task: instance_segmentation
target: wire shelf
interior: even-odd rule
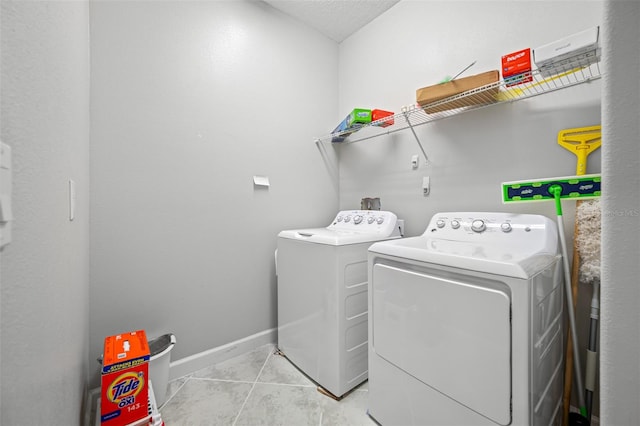
[[[381,126],[392,120],[388,117],[364,125],[341,142],[333,143],[352,143],[391,134],[403,130],[429,123],[457,115],[461,113],[503,103],[526,99],[592,81],[601,77],[598,59],[595,55],[585,55],[562,63],[534,70],[522,76],[521,83],[515,85],[513,80],[503,80],[480,87],[425,105],[413,105],[409,107],[403,107],[401,112],[393,116],[393,124],[386,127]],[[321,142],[330,142],[337,136],[347,135],[349,131],[332,134],[316,139],[316,143]],[[362,132],[368,128],[376,129]]]

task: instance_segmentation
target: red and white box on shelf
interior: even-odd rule
[[[522,50],[502,56],[502,75],[505,82],[506,86],[512,86],[533,81],[531,62],[531,48],[527,48]]]
[[[372,109],[372,115],[371,120],[373,125],[380,127],[386,127],[390,126],[394,124],[394,113],[390,111],[387,111],[379,109]]]

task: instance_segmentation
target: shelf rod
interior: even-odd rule
[[[424,156],[427,163],[429,163],[429,160],[427,155],[414,129],[414,128],[409,119],[409,115],[407,110],[405,109],[404,108],[402,112],[408,125],[411,130],[416,141]]]

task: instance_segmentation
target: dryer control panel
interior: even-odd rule
[[[398,220],[395,214],[388,211],[366,210],[348,210],[339,212],[331,224],[326,229],[370,233],[388,236],[399,235],[399,227]]]
[[[557,237],[557,229],[554,222],[545,216],[528,214],[519,214],[488,212],[446,212],[435,214],[432,218],[426,230],[423,235],[428,237],[462,242],[505,243],[512,245],[521,242],[525,244],[530,244],[534,241],[538,244],[548,244],[552,247],[556,247]]]

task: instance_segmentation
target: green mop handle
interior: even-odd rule
[[[550,194],[554,195],[562,253],[564,274],[565,288],[567,300],[567,305],[571,336],[573,344],[572,346],[574,362],[574,374],[578,391],[578,399],[581,413],[585,418],[587,415],[586,406],[584,396],[581,374],[581,368],[579,355],[577,330],[576,328],[571,285],[570,269],[568,259],[563,220],[563,215],[561,201],[562,186],[558,185],[552,185],[549,189]]]

